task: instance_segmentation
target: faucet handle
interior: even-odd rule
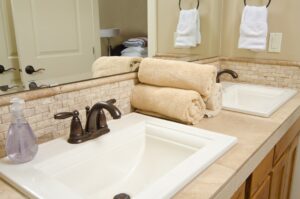
[[[54,115],[54,119],[66,119],[74,116],[75,115],[77,114],[73,112],[75,112],[76,111],[72,112],[62,112]],[[79,116],[79,113],[78,114]]]
[[[73,117],[71,122],[70,131],[70,135],[68,141],[69,143],[73,144],[77,144],[82,142],[85,141],[85,133],[82,127],[81,120],[80,122],[79,116],[79,112],[76,110],[72,112],[62,112],[54,115],[54,118],[57,119],[66,119],[72,117]]]

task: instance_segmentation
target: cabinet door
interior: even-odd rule
[[[272,171],[273,165],[273,160],[274,150],[272,149],[269,153],[262,161],[258,166],[253,172],[248,181],[249,183],[248,187],[250,188],[250,193],[251,197],[254,193],[258,192],[257,191]]]
[[[300,117],[287,132],[278,143],[277,143],[275,147],[274,158],[274,165],[278,162],[283,154],[287,151],[289,147],[292,143],[295,138],[299,133],[300,129]]]
[[[235,193],[231,198],[232,199],[245,199],[245,189],[246,183],[243,183],[243,184]]]
[[[287,151],[281,158],[278,162],[273,168],[272,173],[271,187],[270,194],[270,199],[285,199],[285,190],[287,185],[286,184],[287,171],[288,165],[288,156]]]
[[[286,182],[285,181],[286,185],[284,196],[286,199],[290,198],[291,185],[292,181],[292,177],[293,177],[295,161],[297,149],[298,143],[298,137],[296,137],[293,142],[289,149],[288,153],[287,162],[288,160]]]
[[[252,199],[273,199],[272,197],[268,197],[271,195],[269,195],[270,191],[270,176],[268,176],[258,190],[251,198]]]
[[[20,65],[22,69],[22,80],[27,86],[29,81],[35,81],[40,84],[58,84],[90,78],[92,77],[91,67],[95,59],[99,57],[100,42],[99,31],[99,13],[98,0],[43,0],[12,0],[12,9],[17,42],[17,47],[20,60]],[[44,70],[29,75],[25,71],[26,66],[33,66],[35,70],[43,68]]]

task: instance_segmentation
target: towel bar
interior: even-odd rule
[[[269,0],[268,4],[265,6],[268,8],[272,0]],[[247,4],[247,0],[244,0],[244,4],[246,7]]]
[[[201,0],[196,0],[198,1],[197,5],[197,9],[199,9],[200,1]],[[179,0],[179,9],[182,10],[181,5],[181,0]]]

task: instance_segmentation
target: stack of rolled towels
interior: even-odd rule
[[[217,70],[215,66],[209,65],[204,65],[179,61],[165,60],[146,58],[141,61],[138,74],[138,78],[141,83],[134,87],[131,97],[131,104],[138,112],[154,116],[177,121],[188,124],[198,124],[205,116],[210,117],[217,115],[220,111],[222,106],[222,90],[221,85],[216,83]]]
[[[133,38],[129,39],[122,43],[126,47],[121,53],[122,56],[133,57],[147,57],[148,55],[148,39],[145,37],[136,37],[138,38]]]

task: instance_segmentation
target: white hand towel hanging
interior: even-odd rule
[[[268,28],[268,24],[267,20],[268,16],[268,11],[266,6],[259,7],[255,6],[245,6],[242,16],[240,28],[239,48],[242,49],[247,49],[255,51],[261,51],[266,50],[267,38]]]
[[[190,10],[181,10],[180,12],[179,21],[177,27],[175,45],[175,47],[182,48],[188,48],[195,47],[199,44],[201,43],[200,23],[199,12],[197,9],[192,9]]]

